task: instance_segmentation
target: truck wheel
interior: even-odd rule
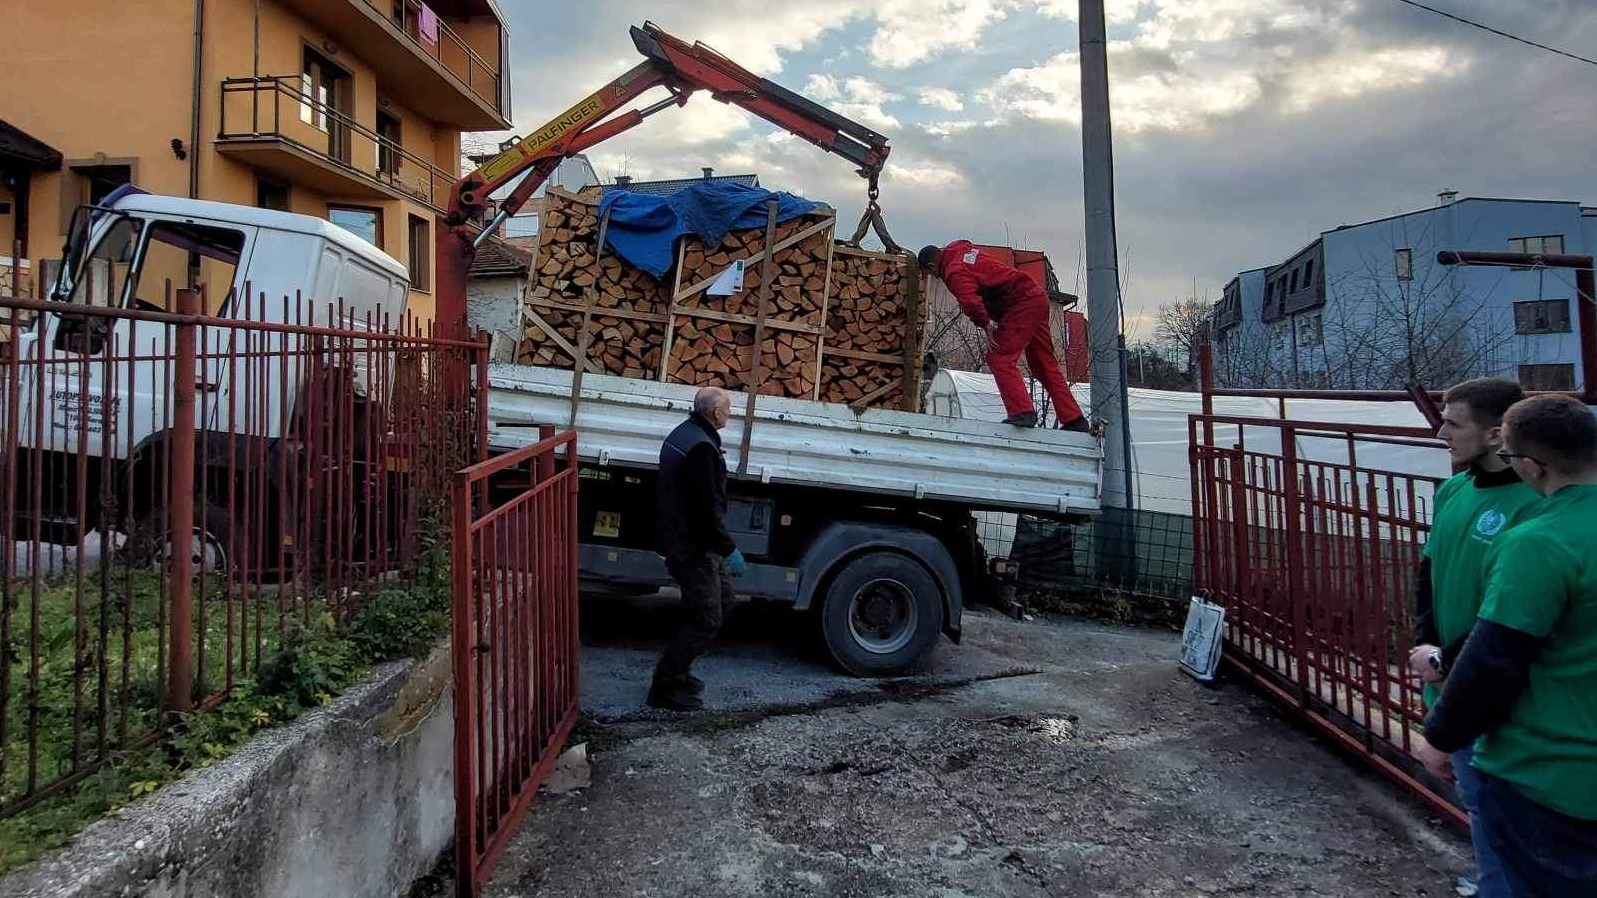
[[[944,615],[942,593],[933,577],[918,562],[893,552],[870,552],[848,562],[831,580],[821,610],[821,634],[831,655],[846,672],[858,676],[886,676],[901,673],[931,649],[943,627]]]
[[[197,500],[195,504],[195,521],[190,531],[187,547],[196,573],[225,573],[231,567],[228,555],[232,526],[228,516],[220,507]],[[181,535],[174,541],[168,521],[167,510],[152,509],[133,523],[124,551],[128,564],[137,567],[164,565],[173,549],[174,542],[181,547],[183,543]]]

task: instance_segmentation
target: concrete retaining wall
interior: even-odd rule
[[[431,869],[449,844],[453,833],[453,724],[449,656],[445,646],[423,662],[387,664],[329,706],[261,736],[219,765],[196,772],[88,828],[65,849],[0,881],[0,896],[207,898],[394,898]]]

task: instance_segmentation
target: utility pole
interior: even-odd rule
[[[1103,424],[1104,467],[1097,546],[1100,575],[1128,584],[1136,575],[1135,530],[1132,519],[1134,490],[1127,391],[1126,348],[1123,331],[1114,204],[1113,151],[1107,60],[1106,24],[1103,0],[1079,0],[1078,11],[1081,78],[1082,132],[1089,339],[1091,362],[1091,415]]]
[[[1114,206],[1112,135],[1107,68],[1106,26],[1103,0],[1079,0],[1079,34],[1081,77],[1082,126],[1089,338],[1091,361],[1091,415],[1104,424],[1103,441],[1105,464],[1102,500],[1105,506],[1130,509],[1132,500],[1130,450],[1125,403],[1125,362],[1122,352],[1121,307]]]

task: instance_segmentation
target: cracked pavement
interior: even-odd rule
[[[670,605],[638,600],[585,606],[584,697],[594,780],[581,794],[541,796],[484,893],[489,896],[970,896],[1451,895],[1453,882],[1468,866],[1468,844],[1399,792],[1281,716],[1265,699],[1238,685],[1200,686],[1175,670],[1178,635],[1071,621],[1015,622],[987,612],[967,613],[965,645],[941,645],[916,677],[884,684],[844,678],[786,639],[797,623],[787,614],[748,608],[697,670],[709,683],[706,712],[677,718],[639,708]]]

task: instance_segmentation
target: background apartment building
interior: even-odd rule
[[[1481,266],[1442,266],[1435,260],[1440,249],[1586,255],[1597,251],[1597,210],[1574,202],[1459,197],[1445,192],[1436,207],[1330,230],[1279,264],[1241,273],[1228,284],[1213,316],[1217,379],[1230,386],[1360,389],[1395,389],[1414,379],[1433,389],[1473,376],[1499,376],[1517,380],[1530,390],[1581,390],[1574,276],[1570,270]]]
[[[0,142],[0,245],[9,257],[18,240],[38,281],[46,280],[75,208],[128,181],[155,192],[285,210],[329,219],[377,245],[409,268],[413,281],[409,309],[420,318],[432,318],[435,231],[460,167],[460,132],[509,128],[507,32],[492,0],[157,0],[135,4],[76,0],[22,0],[7,11],[8,76],[0,81],[0,118],[10,139]]]

